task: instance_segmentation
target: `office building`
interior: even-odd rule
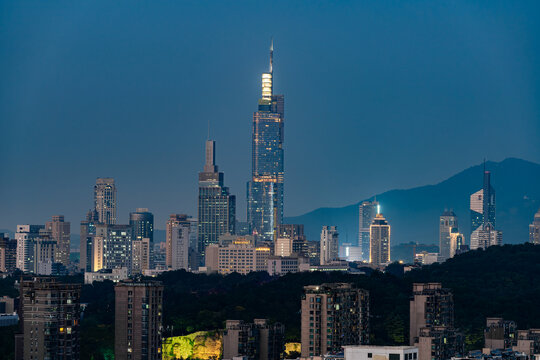
[[[91,284],[95,281],[101,282],[107,280],[114,282],[119,282],[128,279],[128,269],[124,267],[125,268],[107,269],[102,269],[98,271],[94,272],[84,272],[84,284]]]
[[[475,236],[471,238],[471,249],[485,249],[490,246],[498,245],[502,245],[502,232],[497,230],[489,223],[474,231],[473,234]]]
[[[125,360],[129,359],[138,360],[157,360],[162,358],[161,349],[162,311],[163,295],[163,285],[158,282],[140,282],[126,281],[115,284],[115,360]]]
[[[420,329],[427,327],[442,326],[452,328],[454,323],[453,302],[453,296],[449,289],[443,288],[441,283],[413,283],[413,297],[410,302],[410,346],[414,345],[418,343],[418,338],[420,335]]]
[[[320,263],[320,241],[308,241],[307,244],[307,255],[309,259],[311,265],[319,265]]]
[[[331,262],[339,260],[339,243],[337,227],[335,226],[323,226],[321,233],[320,242],[320,265],[326,265],[331,263]]]
[[[339,258],[340,260],[344,260],[350,262],[362,261],[363,259],[362,252],[362,248],[358,246],[354,246],[350,243],[345,243],[339,246]]]
[[[377,213],[370,227],[370,258],[369,262],[376,265],[384,265],[389,263],[391,259],[390,253],[391,241],[391,228],[387,221],[381,213]]]
[[[411,346],[385,346],[363,345],[352,345],[348,346],[343,346],[344,352],[344,360],[418,360],[418,348]]]
[[[295,273],[304,271],[308,271],[310,269],[309,262],[309,258],[293,254],[293,256],[287,257],[276,256],[272,256],[268,257],[267,261],[268,265],[268,270],[269,275],[274,276],[280,276],[284,275],[288,273]]]
[[[154,267],[153,261],[154,235],[153,237],[154,225],[154,215],[146,208],[137,208],[135,212],[131,212],[129,216],[129,223],[132,228],[132,237],[134,244],[134,251],[136,243],[137,250],[142,247],[144,249],[148,248],[145,260],[148,263],[141,268],[143,270],[148,270]],[[148,241],[143,241],[143,239],[148,239]]]
[[[21,283],[21,299],[19,312],[23,343],[22,350],[22,358],[26,360],[35,359],[80,359],[80,301],[81,285],[62,283],[51,277],[29,277],[23,279]]]
[[[33,269],[31,270],[34,274],[43,275],[53,275],[58,273],[58,267],[53,266],[57,263],[55,256],[57,252],[56,253],[57,242],[50,237],[49,233],[45,232],[41,232],[39,237],[33,241],[33,252],[32,259]]]
[[[16,268],[17,260],[16,262],[17,248],[17,239],[10,239],[7,233],[0,233],[0,272],[7,273],[13,272]]]
[[[340,352],[343,345],[366,345],[369,340],[369,294],[366,290],[355,288],[351,283],[329,283],[327,284],[305,286],[301,304],[301,354],[302,358]]]
[[[486,318],[486,326],[484,330],[484,347],[491,350],[500,349],[507,349],[517,345],[517,326],[515,322],[506,320],[502,318]]]
[[[284,351],[284,326],[279,323],[270,325],[266,319],[255,319],[253,323],[246,323],[241,320],[226,320],[226,328],[223,335],[223,360],[241,357],[250,359],[271,360],[279,360],[282,352]]]
[[[280,239],[289,239],[287,240],[280,240],[287,243],[281,245],[289,248],[290,249],[282,254],[288,253],[290,255],[278,255],[278,253],[274,253],[274,255],[281,256],[289,256],[292,254],[297,254],[307,256],[308,249],[308,245],[306,237],[304,233],[304,225],[300,224],[280,224],[278,227],[278,232],[276,238],[276,243]],[[281,248],[275,244],[274,246],[274,250]]]
[[[56,242],[55,251],[55,262],[60,263],[65,266],[68,266],[70,262],[69,255],[70,257],[70,222],[66,222],[63,215],[56,215],[52,217],[52,221],[46,222],[45,228],[51,235],[51,239]]]
[[[98,222],[102,224],[112,225],[116,224],[117,218],[117,192],[115,182],[113,178],[97,178],[94,188],[94,208],[98,215]]]
[[[420,265],[430,265],[435,263],[438,262],[440,257],[438,253],[430,253],[426,251],[421,251],[423,252],[417,253],[415,255],[414,263]]]
[[[240,274],[245,275],[251,272],[264,271],[268,271],[268,259],[271,254],[271,249],[265,245],[254,245],[250,240],[245,237],[239,237],[232,242],[226,245],[216,244],[212,244],[208,246],[208,251],[205,255],[205,266],[209,272],[215,271],[224,275],[236,272]]]
[[[535,215],[534,218],[533,222],[529,225],[529,242],[538,245],[540,244],[540,208]]]
[[[17,242],[16,259],[16,267],[24,272],[32,272],[34,269],[34,262],[33,258],[34,252],[34,240],[40,236],[40,230],[44,229],[44,225],[17,225],[17,230],[15,234],[15,238]]]
[[[88,272],[92,271],[92,267],[93,255],[92,251],[93,249],[93,239],[96,233],[96,225],[99,224],[99,219],[98,214],[96,210],[89,210],[86,216],[86,220],[81,221],[80,226],[80,261],[79,265],[80,269],[84,272],[88,271]]]
[[[210,244],[218,243],[220,235],[227,233],[234,234],[236,221],[236,197],[230,194],[228,187],[224,187],[224,174],[218,171],[218,167],[215,164],[215,142],[209,139],[206,143],[206,162],[204,166],[204,171],[199,173],[198,219],[198,252],[201,257],[204,257],[205,248]]]
[[[283,145],[284,139],[284,95],[273,95],[273,43],[270,49],[270,68],[268,72],[262,74],[262,96],[258,103],[258,109],[253,116],[252,143],[252,177],[247,186],[247,217],[250,233],[256,236],[258,240],[269,241],[275,241],[278,227],[283,222],[284,151]]]
[[[458,226],[458,222],[457,217],[453,211],[446,210],[440,217],[439,224],[439,261],[443,262],[452,257],[451,253],[452,251],[451,237],[452,229],[456,229]]]
[[[362,250],[362,259],[365,261],[370,261],[370,227],[374,220],[375,216],[378,212],[378,208],[379,204],[377,201],[363,201],[359,206],[359,234],[358,245]]]
[[[496,213],[495,191],[490,182],[490,172],[485,170],[484,169],[483,188],[470,196],[471,228],[470,247],[471,251],[480,248],[485,248],[492,245],[500,245],[496,243],[486,242],[485,233],[481,235],[481,230],[485,230],[489,227],[490,230],[495,230],[496,226]],[[494,237],[499,237],[502,243],[502,233]],[[480,239],[482,235],[484,238]]]
[[[460,231],[456,228],[452,228],[450,231],[450,258],[454,257],[455,255],[460,254],[468,250],[466,245],[465,244],[465,238],[463,234],[459,232]]]
[[[112,225],[100,224],[96,226],[96,234],[93,241],[93,256],[92,273],[104,269],[127,268],[130,275],[131,274],[132,264],[132,227],[129,225]]]

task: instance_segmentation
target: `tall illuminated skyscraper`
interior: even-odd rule
[[[390,248],[391,244],[390,240],[391,232],[391,228],[387,221],[381,213],[377,213],[370,228],[370,263],[377,265],[381,265],[389,263],[391,258],[390,255]]]
[[[359,206],[359,234],[358,245],[362,250],[362,259],[365,261],[369,261],[370,249],[370,227],[377,212],[377,206],[380,204],[376,201],[363,201]]]
[[[259,240],[272,241],[276,238],[278,226],[282,223],[283,215],[284,153],[283,147],[284,133],[284,95],[273,95],[273,42],[270,49],[270,67],[268,72],[262,74],[262,96],[258,103],[258,111],[253,114],[252,149],[252,178],[247,187],[247,217],[250,233],[256,235]]]
[[[116,188],[114,178],[98,178],[94,187],[94,208],[98,214],[99,223],[110,225],[111,224],[116,224],[117,219],[116,214],[117,203],[116,196]]]
[[[490,172],[484,169],[483,188],[470,196],[471,224],[471,229],[470,246],[471,250],[482,248],[493,245],[501,245],[498,243],[502,243],[502,233],[496,235],[495,237],[497,241],[493,243],[486,242],[480,240],[481,234],[484,230],[488,232],[496,231],[495,214],[496,205],[495,200],[495,191],[491,185],[490,180]]]
[[[236,209],[236,199],[234,195],[230,195],[228,187],[224,187],[224,174],[218,171],[218,167],[215,164],[215,141],[209,139],[206,143],[206,162],[204,167],[204,171],[199,173],[198,221],[198,251],[201,258],[204,258],[205,248],[210,244],[214,244],[218,243],[220,235],[227,233],[234,234],[236,219],[235,213]]]
[[[439,253],[440,261],[443,262],[452,257],[451,252],[452,243],[451,239],[452,229],[457,229],[458,225],[457,217],[454,212],[450,210],[451,211],[446,211],[440,216],[439,227]]]

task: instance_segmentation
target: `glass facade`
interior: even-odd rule
[[[283,148],[284,132],[284,95],[272,95],[272,82],[273,72],[263,73],[262,97],[259,101],[258,111],[254,113],[253,120],[252,145],[252,178],[247,187],[247,216],[250,233],[257,236],[258,240],[273,241],[277,233],[277,227],[282,223],[283,215],[284,152]],[[272,62],[269,67],[272,69]],[[270,55],[272,59],[272,49]]]

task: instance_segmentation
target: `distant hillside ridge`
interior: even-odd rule
[[[459,229],[465,236],[468,244],[470,235],[470,222],[469,201],[470,195],[482,188],[483,164],[471,167],[435,185],[429,185],[403,190],[391,190],[375,196],[381,204],[382,212],[392,226],[391,239],[392,245],[411,242],[429,244],[438,244],[438,225],[439,217],[445,209],[453,209],[458,217]],[[491,172],[491,181],[496,193],[496,228],[503,231],[503,242],[512,244],[528,242],[528,227],[540,205],[540,164],[516,158],[508,158],[500,162],[486,162],[486,169]],[[304,224],[308,240],[319,240],[322,225],[336,225],[340,234],[340,242],[356,242],[358,233],[358,204],[368,199],[363,199],[352,205],[339,208],[320,208],[300,216],[286,218],[284,222]]]

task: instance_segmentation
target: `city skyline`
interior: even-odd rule
[[[206,32],[183,39],[179,45],[177,37],[163,36],[164,27],[156,27],[141,40],[107,53],[102,51],[121,37],[138,39],[159,14],[167,27],[180,26],[160,10],[151,14],[142,28],[129,27],[121,32],[103,28],[112,38],[99,45],[85,27],[80,27],[76,44],[60,35],[71,24],[41,24],[51,29],[50,39],[64,40],[55,45],[48,39],[40,39],[46,51],[41,65],[31,62],[36,53],[26,53],[36,45],[21,33],[21,27],[39,15],[23,5],[6,4],[6,26],[16,36],[4,39],[1,70],[14,68],[9,64],[20,63],[22,67],[3,77],[2,93],[10,94],[0,105],[2,122],[2,153],[9,154],[4,165],[7,170],[1,181],[6,206],[11,209],[0,227],[14,229],[24,204],[31,203],[27,222],[36,223],[37,214],[63,213],[73,223],[87,212],[88,194],[81,188],[98,176],[113,176],[124,191],[119,198],[119,223],[126,223],[127,213],[141,206],[154,210],[157,224],[163,224],[169,213],[196,213],[195,177],[202,157],[194,151],[205,138],[209,118],[212,135],[224,151],[218,161],[228,176],[231,192],[242,198],[249,173],[250,114],[259,89],[259,73],[265,68],[267,43],[273,34],[278,51],[274,60],[280,70],[275,79],[276,88],[289,96],[287,138],[293,140],[286,143],[287,199],[284,216],[298,215],[321,206],[337,206],[349,203],[351,193],[357,202],[383,190],[433,183],[476,162],[470,156],[498,160],[513,156],[540,162],[540,151],[533,140],[538,137],[537,104],[533,97],[537,76],[531,67],[538,55],[530,16],[538,5],[489,5],[485,13],[462,5],[447,10],[432,4],[430,14],[419,15],[413,5],[386,8],[382,5],[323,5],[330,22],[349,12],[357,15],[366,22],[347,19],[334,28],[323,26],[312,34],[292,31],[303,25],[320,24],[320,15],[309,5],[299,5],[292,13],[306,16],[296,24],[290,17],[281,24],[257,25],[250,36],[240,36],[246,24],[226,31],[210,42],[204,41]],[[357,135],[369,133],[379,121],[385,121],[391,130],[380,139],[366,138],[356,146]],[[98,19],[75,6],[64,11],[75,13],[88,28],[102,28]],[[359,155],[375,176],[364,176],[346,161]],[[141,9],[118,6],[109,15],[116,20],[121,14],[131,21]],[[433,23],[449,25],[446,10],[456,16],[449,35],[433,29]],[[59,68],[65,70],[46,92],[35,92]],[[444,139],[460,139],[461,146],[448,155]],[[242,14],[260,13],[262,24],[267,16],[257,5],[249,5]],[[355,38],[359,22],[378,31],[364,31],[361,41]],[[445,59],[448,50],[437,47],[441,42],[464,57]],[[30,181],[36,171],[48,192],[43,192]],[[129,66],[123,67],[134,52],[146,54]],[[165,44],[161,50],[154,49],[148,40],[157,38]],[[355,180],[338,186],[334,179],[349,175]],[[418,34],[417,51],[403,51]],[[60,173],[53,178],[46,170],[61,163]],[[147,67],[147,72],[140,72],[143,65],[163,62],[163,68]],[[16,14],[28,13],[22,25],[13,20]],[[72,51],[73,57],[55,57],[64,49]],[[320,163],[331,164],[328,172],[320,172],[317,168]],[[425,170],[425,165],[436,160],[445,164]],[[495,15],[504,26],[494,26],[488,14]],[[193,56],[178,52],[178,48],[194,48]],[[245,215],[245,204],[239,200],[237,214]],[[211,99],[216,106],[206,107],[198,99]],[[140,172],[139,163],[152,163],[148,171]],[[78,66],[81,55],[88,72],[81,72]],[[488,136],[476,138],[479,129],[488,129]],[[177,14],[182,5],[171,5],[170,14]],[[377,162],[365,155],[376,148]],[[458,41],[467,29],[468,44]],[[324,189],[317,198],[308,196],[319,189]],[[201,10],[194,4],[185,14]],[[417,24],[410,23],[403,14],[411,15]],[[179,133],[191,135],[179,143]],[[20,102],[22,98],[33,100],[28,106]],[[204,54],[227,54],[215,59]],[[86,50],[96,54],[86,61]],[[467,19],[462,10],[474,10]],[[382,26],[388,23],[396,23],[390,30]],[[187,20],[184,31],[195,25]],[[410,25],[416,30],[397,31]],[[178,169],[170,169],[171,162],[178,163]],[[19,203],[12,194],[26,198]],[[25,97],[20,91],[34,89]],[[401,137],[402,132],[410,132],[411,137]],[[18,61],[27,54],[28,63]],[[94,127],[107,129],[96,134]],[[67,76],[79,79],[75,85]],[[114,136],[124,130],[128,136]],[[498,142],[509,145],[499,149]],[[218,16],[214,9],[208,16]],[[289,9],[282,3],[277,8]],[[427,145],[432,151],[422,152]]]

